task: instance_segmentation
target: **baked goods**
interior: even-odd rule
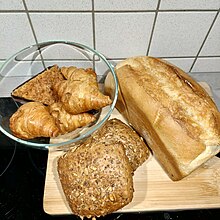
[[[59,130],[55,123],[55,122],[54,118],[50,115],[48,108],[41,103],[39,102],[29,102],[24,104],[14,113],[10,119],[10,125],[9,123],[10,128],[15,135],[20,138],[25,139],[32,139],[38,137],[54,137],[58,135],[59,134]]]
[[[59,103],[53,103],[53,104],[49,106],[49,110],[50,114],[54,117],[57,127],[58,126],[60,135],[61,134],[64,134],[75,130],[76,129],[87,125],[96,120],[96,118],[93,114],[85,113],[75,114],[77,115],[70,114],[67,112],[66,112],[61,103],[57,102]]]
[[[120,143],[124,146],[126,155],[128,157],[129,161],[131,164],[132,170],[134,171],[142,164],[144,163],[149,156],[150,153],[148,148],[141,137],[131,128],[120,120],[115,118],[108,120],[101,129],[96,132],[93,136],[94,140],[95,138],[97,142],[102,142],[110,144]]]
[[[99,142],[97,142],[92,137],[75,150],[69,151],[59,158],[58,163],[58,172],[61,183],[68,202],[73,214],[83,217],[89,217],[87,218],[102,216],[117,210],[123,207],[131,201],[133,197],[133,183],[131,174],[132,170],[122,144],[106,144]]]
[[[77,71],[77,67],[73,66],[69,66],[71,67],[61,67],[61,71],[62,75],[66,78],[64,79],[67,79],[71,76],[69,75],[73,75],[72,74],[76,69]]]
[[[179,180],[186,176],[220,151],[220,114],[216,106],[205,90],[188,75],[178,68],[162,60],[151,57],[142,56],[144,57],[136,57],[127,59],[118,64],[115,68],[119,83],[119,95],[116,107],[124,116],[132,126],[147,142],[149,146],[153,151],[157,159],[172,180]],[[105,82],[105,87],[107,94],[112,94],[112,78],[109,73]]]
[[[127,205],[133,199],[133,181],[132,176],[134,172],[149,156],[149,150],[143,141],[133,129],[118,119],[113,118],[107,121],[101,129],[96,132],[83,143],[75,148],[68,151],[58,159],[58,172],[64,193],[68,201],[70,207],[73,213],[82,217],[93,217],[102,216],[115,211]]]
[[[10,126],[12,133],[19,138],[30,139],[37,137],[54,137],[71,132],[80,127],[88,125],[92,122],[96,121],[97,119],[95,115],[88,113],[91,110],[98,110],[103,107],[112,103],[111,99],[100,92],[99,89],[96,74],[91,68],[85,69],[79,68],[72,66],[59,68],[56,64],[54,66],[44,71],[17,88],[11,93],[14,96],[31,101],[30,105],[25,105],[22,109],[13,114],[11,119]],[[40,130],[46,113],[51,119],[49,121],[53,121],[53,129],[56,127],[56,132],[52,129],[51,134]],[[29,119],[30,117],[29,112],[33,113],[35,106],[34,117],[34,122]],[[41,118],[41,110],[44,110],[45,114]],[[47,105],[48,108],[43,108],[43,104]],[[16,128],[18,124],[22,126],[22,130],[20,127]],[[43,103],[40,107],[38,102]],[[32,128],[35,123],[36,129]],[[36,102],[37,104],[35,105],[31,102]],[[57,132],[58,128],[59,132]]]
[[[37,101],[47,105],[49,105],[57,101],[57,98],[52,89],[52,85],[57,82],[63,80],[64,78],[60,71],[59,66],[55,65],[50,68],[47,69],[41,73],[37,74],[36,76],[25,82],[21,85],[12,91],[12,96],[21,98],[32,101]]]
[[[73,72],[72,73],[68,73],[69,75],[67,79],[56,83],[53,88],[59,98],[59,102],[61,102],[66,111],[72,114],[77,114],[88,111],[93,109],[97,110],[108,105],[112,103],[110,97],[103,94],[99,90],[96,76],[95,72],[91,69],[83,70],[85,69],[78,69],[72,68]]]

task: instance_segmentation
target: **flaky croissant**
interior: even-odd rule
[[[73,66],[69,66],[71,67],[61,67],[61,71],[62,75],[66,78],[64,79],[68,79],[72,74],[76,69],[77,71],[77,67]]]
[[[95,121],[96,119],[97,118],[93,115],[88,113],[82,113],[74,115],[67,112],[65,110],[62,105],[62,103],[55,103],[49,106],[50,111],[50,113],[55,119],[56,123],[59,128],[60,132],[60,134],[64,134],[72,131],[80,127],[88,125],[90,123]]]
[[[29,102],[24,104],[11,116],[9,125],[11,130],[14,134],[15,136],[20,138],[23,139],[32,139],[38,137],[56,137],[59,133],[59,129],[56,125],[55,123],[55,119],[50,115],[48,108],[41,103],[39,102]]]
[[[59,99],[66,111],[72,114],[77,114],[88,111],[93,109],[97,110],[112,103],[110,97],[105,95],[100,92],[97,81],[96,73],[91,69],[83,70],[85,69],[78,69],[72,68],[72,71],[70,68],[65,70],[68,71],[68,75],[67,80],[63,80],[55,84],[53,88],[59,98]]]

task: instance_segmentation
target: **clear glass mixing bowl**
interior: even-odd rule
[[[109,118],[115,106],[118,94],[118,84],[116,75],[113,67],[102,54],[87,46],[75,42],[59,41],[50,41],[27,47],[9,58],[3,65],[0,70],[0,97],[1,101],[0,112],[0,131],[13,140],[31,147],[46,149],[50,148],[57,149],[61,148],[73,143],[78,143],[90,136],[95,131],[100,128],[105,121]],[[104,91],[103,85],[107,73],[113,74],[115,90],[112,99],[112,104],[101,109],[97,114],[97,121],[92,125],[78,129],[70,134],[54,139],[56,140],[45,138],[38,138],[30,140],[23,140],[14,136],[9,127],[9,120],[11,116],[23,102],[20,100],[12,98],[11,95],[11,91],[27,80],[56,63],[59,67],[66,66],[75,66],[79,68],[93,68],[97,75],[99,86],[103,93]],[[10,108],[8,108],[7,102],[10,102]]]

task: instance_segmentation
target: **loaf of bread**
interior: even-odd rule
[[[146,141],[157,159],[172,180],[179,180],[188,175],[198,167],[220,151],[220,114],[212,99],[202,87],[186,73],[177,67],[169,63],[157,58],[144,56],[129,58],[117,64],[115,68],[119,83],[119,95],[116,107],[133,127]],[[105,87],[106,93],[110,95],[113,91],[113,80],[109,73],[105,81]]]

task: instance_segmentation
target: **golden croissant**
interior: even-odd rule
[[[59,133],[59,128],[56,126],[55,119],[50,115],[48,107],[44,106],[42,103],[38,102],[29,102],[24,104],[11,116],[9,125],[12,132],[15,136],[20,138],[23,139],[32,139],[38,137],[56,137]]]
[[[59,98],[59,99],[66,111],[72,114],[77,114],[88,111],[93,109],[97,110],[108,105],[112,103],[110,97],[105,95],[100,92],[97,81],[96,73],[91,69],[77,69],[73,68],[71,69],[66,69],[66,71],[69,71],[67,75],[68,75],[67,80],[63,80],[55,84],[53,88]]]
[[[97,118],[93,115],[88,113],[83,113],[75,115],[67,113],[61,104],[63,103],[55,103],[49,106],[49,107],[51,115],[55,118],[57,126],[59,127],[60,133],[60,134],[64,134],[72,131],[78,128],[89,124],[90,123],[95,121],[96,119]]]
[[[73,66],[69,66],[71,67],[61,67],[61,72],[62,74],[65,78],[66,79],[70,78],[70,74],[71,76],[73,72],[74,73],[75,70],[77,70],[77,67]]]

